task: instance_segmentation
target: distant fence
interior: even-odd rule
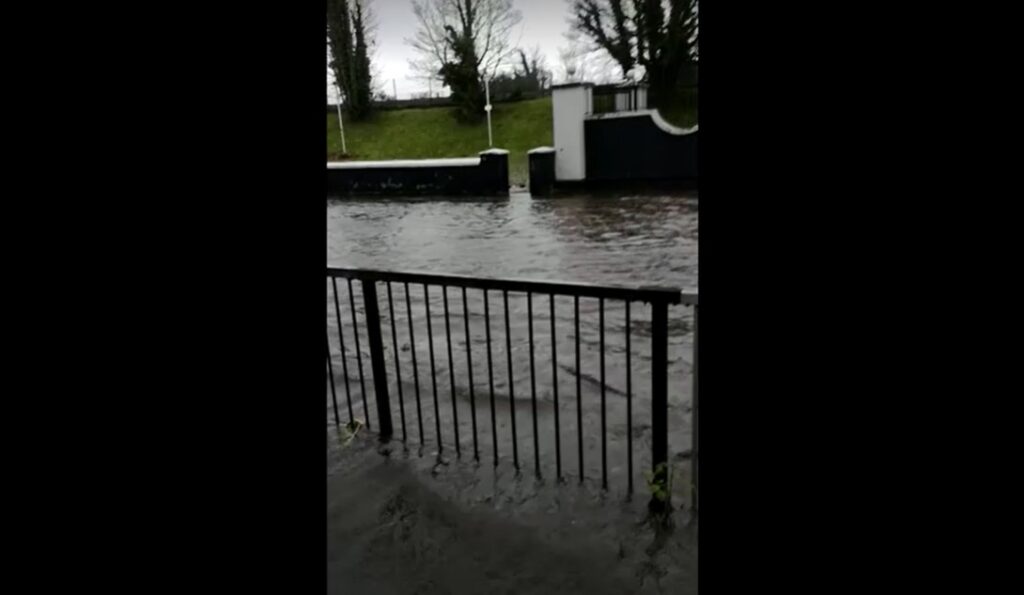
[[[390,99],[383,101],[372,102],[373,109],[384,110],[393,110],[413,108],[451,107],[455,105],[451,97],[444,97],[397,99]],[[515,97],[503,98],[492,98],[492,102],[496,104],[507,103],[536,99],[541,97],[550,96],[550,90],[545,90],[538,92],[525,92]],[[327,103],[327,114],[335,114],[337,110],[336,104]]]
[[[672,108],[676,105],[664,106],[655,92],[645,85],[595,85],[592,89],[592,113],[597,114],[630,111],[637,111],[652,108]],[[698,87],[694,85],[681,85],[675,98],[676,103],[681,102],[690,105],[697,105]]]
[[[592,90],[592,113],[596,114],[623,111],[634,111],[647,108],[649,91],[646,86],[638,85],[623,86],[619,85],[595,85]]]

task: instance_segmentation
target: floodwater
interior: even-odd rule
[[[445,301],[441,288],[417,286],[408,287],[414,334],[411,338],[405,286],[392,283],[390,304],[386,285],[377,286],[394,430],[412,455],[454,457],[456,428],[461,459],[473,460],[475,424],[479,461],[513,466],[516,458],[522,471],[552,477],[560,463],[563,478],[579,479],[581,443],[587,482],[602,480],[602,401],[607,431],[605,448],[609,488],[622,493],[631,477],[639,491],[645,490],[642,472],[650,467],[650,308],[640,303],[631,305],[628,376],[624,303],[610,300],[604,303],[604,357],[605,393],[602,400],[600,306],[597,299],[580,299],[580,363],[577,375],[573,298],[561,297],[554,300],[554,334],[549,296],[533,295],[531,330],[527,295],[508,294],[508,335],[504,295],[473,290],[463,291],[450,287]],[[327,201],[328,265],[445,274],[625,285],[660,285],[695,291],[698,286],[698,196],[583,197],[536,200],[519,193],[507,199],[398,200],[394,199]],[[358,324],[354,330],[347,283],[337,283],[346,359],[341,358],[333,290],[327,283],[328,331],[339,411],[343,424],[351,414],[375,428],[377,421],[361,288],[354,282],[352,299]],[[669,457],[686,476],[684,461],[689,451],[692,344],[692,309],[674,305],[669,314]],[[362,358],[362,383],[355,349],[356,329]],[[330,390],[327,394],[328,426],[334,426]],[[628,434],[632,433],[633,473],[629,471]],[[488,333],[492,375],[488,375]],[[530,331],[534,336],[531,368]],[[394,346],[398,345],[397,371]]]
[[[446,595],[490,593],[515,595],[656,593],[697,594],[697,526],[676,513],[674,529],[660,530],[643,521],[646,498],[612,502],[587,485],[534,481],[530,475],[514,478],[512,468],[493,468],[485,462],[476,469],[471,462],[434,465],[430,457],[379,455],[372,435],[358,435],[348,444],[338,465],[329,469],[327,481],[327,593],[345,595],[352,593]]]

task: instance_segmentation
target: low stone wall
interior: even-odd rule
[[[509,192],[508,161],[508,150],[493,149],[479,153],[478,157],[447,159],[327,162],[327,198],[361,196],[406,196],[429,195],[447,196],[458,195],[489,196],[507,196]]]
[[[532,197],[547,197],[553,194],[555,183],[555,149],[551,147],[539,147],[528,151],[529,169],[529,190]]]

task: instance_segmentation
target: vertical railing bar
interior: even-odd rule
[[[607,447],[606,424],[606,387],[605,364],[605,334],[604,297],[599,298],[599,321],[600,343],[600,370],[601,392],[601,430],[602,474],[602,488],[607,490]]]
[[[332,362],[328,336],[325,333],[325,340],[327,361],[328,367],[333,409],[336,426],[340,427],[340,417],[338,412]]]
[[[407,312],[409,327],[410,348],[413,369],[419,434],[421,448],[424,444],[424,433],[421,406],[420,387],[418,379],[418,370],[416,356],[416,345],[414,337],[414,328],[409,286],[408,283],[404,283],[404,288],[407,307]]]
[[[581,378],[580,355],[579,307],[579,295],[574,296],[575,340],[576,371],[577,415],[578,435],[579,479],[579,483],[583,483],[585,474],[584,469],[583,440],[582,413]]]
[[[353,323],[353,331],[355,342],[355,349],[357,353],[357,359],[360,383],[367,429],[371,429],[369,410],[367,402],[361,355],[361,350],[359,340],[358,327],[354,297],[352,286],[352,280],[349,278],[347,282],[349,293],[351,314]]]
[[[515,409],[514,394],[514,385],[512,365],[511,336],[510,322],[508,300],[508,292],[506,289],[503,293],[506,339],[506,347],[508,370],[510,411],[514,466],[517,472],[520,470],[518,459],[517,438]]]
[[[556,332],[555,309],[555,295],[551,293],[550,298],[551,332],[552,344],[552,382],[554,413],[556,458],[556,480],[560,481],[562,477],[561,467],[560,444],[560,429],[559,412],[558,391],[557,368]]]
[[[496,426],[495,402],[493,372],[491,341],[491,337],[489,321],[489,302],[488,291],[484,289],[485,322],[487,351],[488,370],[490,397],[490,409],[492,429],[492,438],[494,462],[494,466],[498,466],[498,454]]]
[[[346,397],[348,410],[350,417],[350,425],[354,424],[354,413],[351,398],[348,373],[347,368],[347,360],[342,328],[342,324],[338,294],[338,290],[336,284],[336,278],[331,277],[334,296],[334,301],[336,313],[336,319],[338,327],[338,331],[343,369],[343,373],[345,380]]]
[[[656,480],[666,481],[668,476],[668,432],[667,415],[668,411],[667,394],[667,348],[668,304],[663,301],[653,301],[652,306],[652,347],[651,351],[652,389],[652,466]],[[652,506],[663,511],[668,504],[667,500],[652,499]]]
[[[534,352],[532,293],[527,292],[528,312],[529,342],[532,412],[535,462],[535,472],[537,477],[540,478],[541,474],[539,454],[539,442],[537,422],[537,403]]]
[[[393,434],[393,428],[385,360],[384,343],[381,333],[381,325],[378,298],[376,288],[376,281],[372,279],[362,279],[362,289],[368,345],[370,353],[373,376],[373,386],[378,419],[378,433],[381,441],[389,441]]]
[[[693,485],[691,490],[692,498],[691,506],[693,515],[696,516],[699,491],[699,442],[698,438],[699,428],[699,406],[698,361],[699,346],[698,341],[698,327],[699,305],[694,303],[693,310],[694,321],[693,326],[693,346],[691,423],[692,427],[691,437],[692,441],[691,448],[692,483]]]
[[[393,341],[394,359],[397,386],[400,408],[400,412],[403,436],[402,441],[407,443],[407,434],[403,395],[402,383],[400,371],[399,350],[397,340],[397,334],[396,327],[397,323],[394,312],[391,282],[386,282],[388,300],[390,323]]]
[[[430,362],[431,371],[432,391],[435,410],[435,423],[438,442],[438,453],[443,452],[443,445],[441,433],[440,413],[437,393],[436,378],[436,371],[432,333],[432,327],[429,303],[428,285],[424,283],[423,285],[428,335]]]
[[[466,349],[467,363],[469,378],[469,389],[471,408],[472,425],[473,433],[474,459],[479,463],[478,439],[473,378],[471,355],[471,346],[469,316],[467,296],[465,285],[461,289],[463,301],[466,342]]]
[[[447,349],[449,369],[449,377],[451,390],[456,456],[460,458],[461,454],[458,425],[459,425],[457,412],[454,369],[452,351],[452,344],[449,317],[449,309],[447,297],[447,285],[442,286],[444,307],[445,323],[445,327],[447,342]]]
[[[633,460],[632,437],[632,401],[631,378],[631,336],[630,301],[626,300],[625,305],[626,364],[626,382],[627,404],[627,448],[628,470],[628,494],[633,494]]]

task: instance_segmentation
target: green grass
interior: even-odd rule
[[[366,122],[344,121],[348,159],[369,160],[471,157],[488,148],[486,121],[471,126],[455,122],[451,108],[410,108],[410,109],[378,111]],[[494,146],[509,151],[510,183],[522,186],[528,185],[528,166],[527,151],[536,147],[552,145],[552,117],[550,97],[511,103],[495,104],[492,121]],[[677,109],[661,110],[663,117],[671,123],[681,127],[693,126],[697,120],[695,95]],[[342,159],[341,141],[336,114],[328,114],[327,119],[328,160]]]
[[[486,121],[479,124],[465,125],[457,123],[451,113],[452,108],[411,108],[411,109],[380,111],[364,122],[345,121],[345,135],[349,159],[367,160],[471,157],[488,148],[487,128]],[[509,151],[510,183],[525,186],[528,182],[527,151],[535,147],[552,145],[552,118],[550,97],[511,103],[495,104],[492,119],[494,146]],[[328,160],[341,158],[341,143],[336,114],[329,114],[327,120]]]

